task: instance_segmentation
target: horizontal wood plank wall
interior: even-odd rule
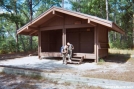
[[[99,29],[98,30],[99,34],[98,37],[99,35],[98,39],[99,37],[98,42],[98,44],[99,48],[98,46],[99,50],[98,48],[99,54],[99,58],[105,57],[108,56],[108,50],[109,46],[108,41],[108,32],[107,28],[101,25],[99,25]]]

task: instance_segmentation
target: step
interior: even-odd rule
[[[73,58],[70,60],[79,61],[82,59],[80,58]]]
[[[74,61],[70,61],[72,62],[67,61],[67,63],[74,64],[79,64],[81,63]]]

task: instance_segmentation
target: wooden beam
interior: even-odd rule
[[[88,23],[92,22],[91,21],[88,17]]]
[[[89,24],[75,24],[77,25],[73,24],[75,25],[65,25],[65,28],[80,28],[91,27],[95,27]]]
[[[55,14],[55,10],[54,11],[53,9],[52,14]]]
[[[111,28],[112,26],[112,22],[98,18],[91,18],[89,19],[93,22],[96,22],[100,24]]]
[[[63,13],[57,12],[54,10],[53,9],[52,14],[62,18],[64,18],[64,14]]]
[[[55,12],[55,15],[59,17],[64,18],[64,14],[59,12]]]
[[[120,33],[125,35],[125,32],[119,27],[114,23],[113,22],[112,27],[114,30],[115,31],[119,32]]]
[[[97,24],[93,22],[88,18],[88,24],[90,24],[94,26],[97,26]]]
[[[27,26],[27,30],[38,30],[40,28],[36,27]]]
[[[34,34],[36,35],[34,36],[38,36],[38,32]]]
[[[32,32],[28,35],[31,35],[39,31],[37,30],[36,30]]]
[[[68,11],[60,9],[56,9],[56,11],[70,15],[80,18],[85,19],[89,18],[88,17],[82,14],[80,14],[76,12],[75,13],[72,11]]]
[[[51,27],[46,27],[40,28],[41,31],[50,30],[62,29],[64,27],[62,26],[49,26]]]
[[[73,25],[65,25],[66,30],[67,29],[74,28],[82,28],[91,27],[95,27],[89,24],[80,24],[74,25],[76,24]],[[44,27],[40,28],[42,32],[43,31],[46,30],[50,30],[63,29],[63,26],[52,26],[50,27]]]
[[[51,18],[47,21],[46,21],[39,25],[40,27],[44,27],[56,19],[57,18],[53,17]]]

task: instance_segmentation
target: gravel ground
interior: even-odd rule
[[[110,64],[106,65],[98,65],[95,63],[89,63],[87,62],[79,65],[71,64],[66,65],[62,64],[62,60],[57,60],[45,59],[39,60],[37,56],[31,56],[29,57],[25,57],[19,58],[8,60],[4,60],[0,61],[0,65],[16,66],[26,68],[32,68],[39,69],[50,70],[54,70],[58,69],[59,70],[67,69],[71,70],[70,69],[78,71],[94,70],[99,70],[95,72],[99,72],[101,71],[105,72],[113,70],[115,70],[115,69],[119,72],[126,71],[124,70],[128,71],[127,70],[124,65],[115,63]]]

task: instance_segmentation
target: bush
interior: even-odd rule
[[[99,58],[99,62],[105,62],[104,59],[101,58],[100,60]]]
[[[5,50],[0,50],[0,54],[6,54],[9,53]]]

